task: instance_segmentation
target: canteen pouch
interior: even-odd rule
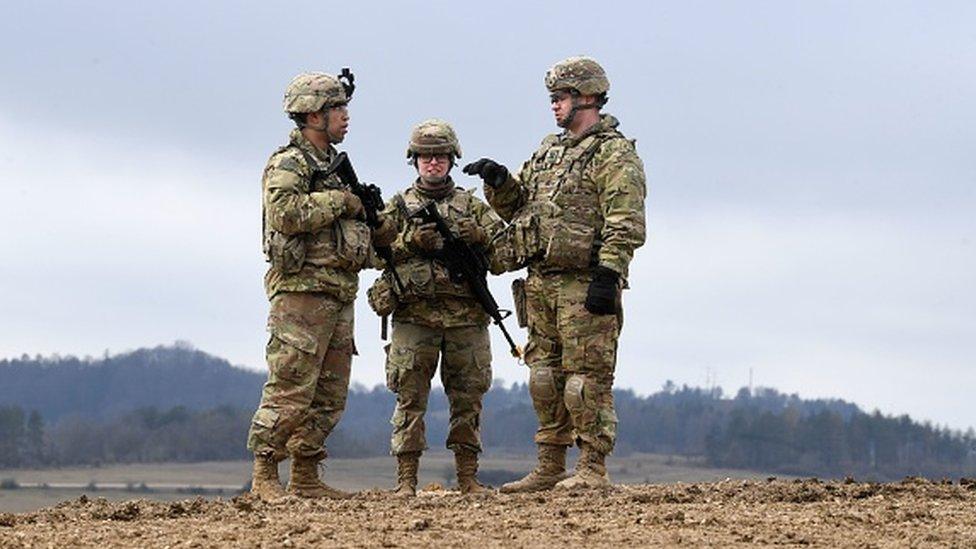
[[[385,273],[379,277],[367,291],[367,298],[369,306],[378,316],[385,317],[393,313],[397,305],[397,298],[393,286],[390,282],[390,277]]]

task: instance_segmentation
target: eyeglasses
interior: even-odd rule
[[[550,102],[553,103],[561,102],[563,100],[571,96],[571,93],[563,91],[558,91],[550,94]]]
[[[339,111],[344,113],[348,111],[348,103],[338,104],[329,106],[325,106],[322,108],[322,112],[327,112],[330,110],[334,110]]]
[[[451,159],[449,154],[440,153],[438,154],[418,154],[417,157],[418,161],[422,163],[438,163],[447,162]]]

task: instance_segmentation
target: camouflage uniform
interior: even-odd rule
[[[491,354],[488,330],[489,317],[464,281],[454,282],[445,263],[415,245],[414,237],[420,222],[407,216],[432,201],[452,231],[458,233],[459,220],[472,220],[484,233],[488,243],[501,232],[504,224],[491,208],[468,191],[456,188],[449,176],[436,194],[424,189],[419,178],[412,187],[397,195],[388,203],[385,211],[400,230],[392,245],[397,272],[404,285],[404,292],[395,291],[391,273],[386,272],[369,291],[370,304],[379,315],[393,314],[392,340],[387,349],[386,376],[388,388],[398,396],[392,420],[391,452],[398,456],[417,456],[427,449],[424,420],[432,380],[440,360],[441,380],[450,405],[450,425],[446,445],[458,455],[466,456],[476,468],[476,455],[482,450],[479,430],[482,399],[491,382]],[[444,122],[433,120],[420,124],[414,131],[408,156],[430,151],[452,154],[451,162],[461,153],[452,129]],[[427,147],[417,141],[425,127],[434,133],[433,144]],[[474,482],[473,468],[470,472],[470,482]],[[484,253],[491,255],[490,243]],[[459,461],[459,484],[462,465]]]
[[[491,380],[491,356],[488,329],[489,318],[464,282],[453,282],[443,262],[423,256],[409,242],[417,221],[406,221],[395,197],[387,209],[401,230],[393,246],[398,273],[405,286],[406,294],[397,296],[398,304],[393,314],[393,329],[386,367],[387,386],[397,394],[397,406],[391,421],[394,428],[391,444],[393,454],[426,450],[423,416],[426,410],[431,380],[441,359],[441,379],[451,407],[450,429],[447,440],[447,448],[465,447],[477,452],[481,451],[479,424],[482,396],[488,390]],[[452,225],[461,217],[472,218],[491,238],[501,230],[503,223],[489,207],[466,190],[454,189],[445,197],[434,199],[415,186],[402,193],[403,204],[410,213],[432,200],[436,200],[438,210],[447,222]]]
[[[510,270],[528,266],[528,276],[524,283],[524,298],[516,294],[516,304],[524,303],[523,317],[530,333],[524,356],[530,368],[529,388],[540,425],[534,438],[538,444],[565,446],[577,443],[604,455],[612,451],[616,436],[617,418],[614,410],[612,392],[618,337],[623,317],[618,304],[616,314],[593,314],[584,307],[594,268],[603,267],[619,274],[618,293],[626,284],[627,271],[635,249],[645,240],[645,175],[633,143],[617,131],[618,121],[610,115],[601,115],[600,121],[577,136],[567,132],[547,136],[532,157],[522,165],[516,177],[509,177],[497,188],[485,187],[487,199],[504,220],[511,222],[505,235]],[[554,89],[547,74],[547,87]],[[579,63],[570,58],[563,64]],[[597,91],[605,93],[608,84]]]
[[[353,303],[358,287],[358,271],[373,261],[369,228],[362,221],[348,216],[346,198],[348,192],[335,175],[313,182],[312,167],[326,167],[338,152],[330,145],[327,150],[319,149],[305,138],[299,129],[293,129],[287,145],[280,148],[269,158],[262,181],[263,195],[264,250],[270,265],[265,277],[266,292],[272,304],[267,327],[271,335],[266,350],[269,375],[249,431],[247,447],[257,455],[279,462],[289,455],[317,461],[325,456],[324,441],[337,424],[345,407],[352,355],[355,351],[353,339]],[[290,110],[286,95],[286,112],[310,112],[306,110]],[[345,104],[344,94],[335,104]]]

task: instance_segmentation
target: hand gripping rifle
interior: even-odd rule
[[[326,169],[315,174],[316,178],[325,178],[335,173],[344,185],[348,186],[351,192],[359,198],[364,208],[366,224],[372,229],[376,229],[381,223],[377,214],[385,208],[380,188],[374,184],[365,184],[360,182],[346,152],[340,152]],[[404,293],[404,286],[396,271],[392,249],[390,246],[378,247],[374,245],[373,247],[379,257],[383,259],[387,267],[392,273],[399,291]]]
[[[434,254],[434,257],[445,262],[453,282],[466,282],[476,299],[495,324],[499,327],[508,343],[513,357],[522,359],[522,351],[514,342],[502,321],[511,315],[511,311],[501,311],[487,286],[488,261],[483,252],[474,249],[466,242],[451,231],[437,209],[435,202],[431,201],[408,216],[419,219],[424,223],[434,223],[437,231],[444,240],[443,248]]]

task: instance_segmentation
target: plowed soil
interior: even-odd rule
[[[380,491],[364,491],[347,500],[303,500],[291,497],[267,504],[246,495],[229,500],[208,501],[203,499],[163,502],[140,500],[113,502],[83,497],[31,513],[0,514],[0,547],[211,547],[215,546],[260,547],[342,546],[347,547],[452,546],[641,546],[645,545],[724,546],[754,545],[883,547],[887,546],[976,547],[976,481],[940,482],[910,479],[895,484],[777,480],[683,484],[619,486],[607,491],[555,491],[541,494],[469,496],[431,486],[414,499],[402,500]]]

